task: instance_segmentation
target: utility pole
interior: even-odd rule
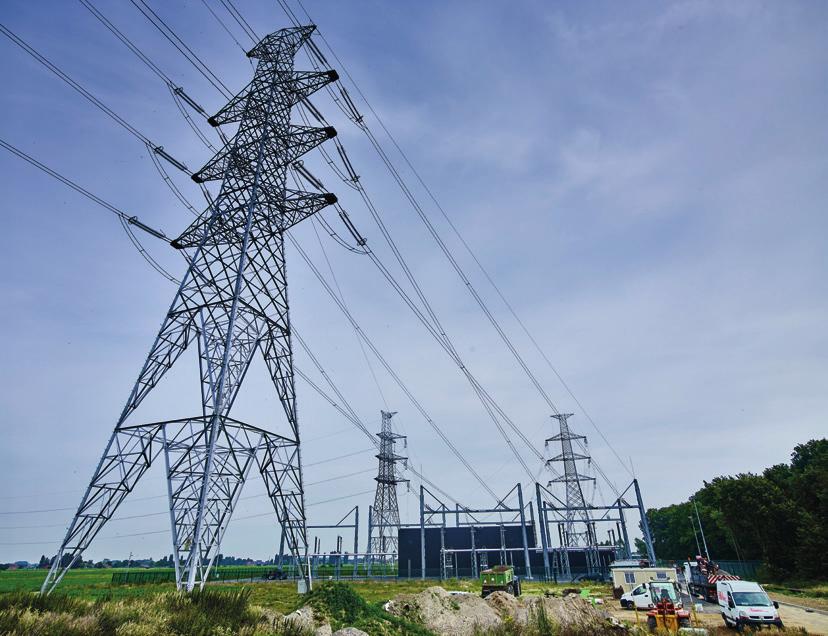
[[[50,593],[114,513],[161,452],[165,458],[177,588],[189,590],[204,586],[243,485],[254,464],[262,477],[295,564],[307,564],[308,545],[287,286],[284,232],[337,200],[332,193],[315,194],[287,189],[287,168],[299,157],[336,134],[335,129],[291,125],[291,109],[298,102],[338,78],[334,71],[294,72],[294,57],[316,27],[304,26],[280,30],[263,38],[247,55],[258,60],[252,81],[207,121],[212,125],[239,124],[235,134],[193,178],[195,182],[221,181],[215,201],[171,244],[185,255],[188,266],[159,331],[40,592]],[[188,348],[197,348],[199,400],[188,417],[134,424],[135,412]],[[288,423],[276,434],[274,421],[246,423],[231,417],[231,409],[255,355],[262,355]],[[311,585],[307,569],[301,574],[307,587]],[[67,567],[60,566],[64,555],[72,556]]]
[[[381,554],[381,562],[385,564],[388,554],[398,555],[398,536],[400,520],[396,486],[400,483],[405,483],[409,480],[399,478],[396,466],[397,462],[406,461],[405,457],[396,454],[395,449],[396,442],[405,438],[405,436],[394,433],[391,423],[392,417],[397,413],[384,411],[380,412],[382,418],[381,431],[376,435],[380,440],[380,450],[376,456],[379,461],[376,490],[372,516],[372,530],[376,532],[370,537],[369,550],[369,559],[373,560],[375,554]],[[397,560],[394,555],[392,561]]]
[[[695,523],[692,514],[687,517],[691,522],[691,524],[694,534],[695,541],[697,545],[697,554],[701,555],[702,553],[701,546],[698,539],[698,533],[696,532]]]
[[[702,539],[704,545],[705,555],[709,562],[710,557],[706,540],[704,533],[702,523],[699,514],[698,508],[695,499],[693,499],[693,503],[698,524]]]

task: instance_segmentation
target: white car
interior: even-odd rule
[[[739,632],[746,626],[752,627],[771,626],[782,628],[783,624],[778,612],[778,603],[770,600],[763,588],[757,582],[741,581],[717,581],[717,598],[725,624],[729,627],[735,627]]]
[[[682,602],[678,593],[676,583],[671,581],[651,581],[640,585],[621,596],[620,603],[622,608],[631,609],[648,610],[653,608],[658,601],[664,599],[669,600],[678,609],[682,608]]]

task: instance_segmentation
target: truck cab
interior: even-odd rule
[[[772,601],[762,587],[757,582],[743,581],[717,581],[717,598],[725,624],[729,627],[734,627],[740,631],[745,627],[775,626],[779,628],[784,627],[778,612],[778,603]]]
[[[659,601],[668,601],[678,609],[682,608],[682,603],[676,583],[672,581],[650,581],[639,585],[629,592],[622,595],[620,602],[622,607],[630,609],[649,610],[655,607]]]

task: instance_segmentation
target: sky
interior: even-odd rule
[[[827,217],[828,5],[812,2],[416,2],[303,0],[309,14],[578,401],[579,406],[529,340],[360,100],[358,106],[472,283],[560,410],[574,413],[569,425],[588,437],[590,454],[617,489],[638,477],[647,507],[683,501],[712,477],[758,470],[788,460],[794,445],[826,434],[828,351]],[[0,235],[0,328],[6,335],[0,365],[0,485],[0,562],[54,554],[174,294],[174,287],[148,267],[109,213],[2,150],[3,231]],[[0,42],[0,137],[155,228],[175,237],[192,218],[159,177],[144,146],[4,38]],[[462,375],[368,260],[335,244],[315,223],[305,222],[291,233],[330,281],[332,271],[354,316],[436,423],[498,495],[529,480]],[[364,185],[464,361],[521,431],[546,458],[558,452],[543,441],[558,432],[546,404],[493,329],[359,130],[322,94],[314,102],[334,124]],[[176,109],[165,86],[77,2],[6,0],[0,13],[3,23],[194,172],[212,157]],[[395,427],[409,438],[401,453],[454,498],[474,508],[492,501],[374,358],[368,364],[353,331],[294,248],[287,248],[292,322],[361,418],[379,431],[380,409],[396,410]],[[363,545],[376,463],[366,438],[300,379],[298,393],[309,524],[330,524],[359,505]],[[162,466],[153,467],[91,546],[84,558],[158,557],[171,551]],[[200,1],[149,3],[234,92],[248,83],[253,70],[240,49]],[[102,0],[95,5],[211,114],[225,101],[126,0]],[[250,480],[222,546],[222,553],[267,558],[278,548],[278,533],[261,480]],[[198,390],[195,357],[181,360],[142,408],[141,421],[187,416]],[[306,163],[339,198],[379,258],[403,280],[377,226],[358,197],[312,152]],[[285,419],[262,366],[253,364],[234,415],[278,431]],[[259,36],[290,25],[276,2],[239,0],[235,3]],[[179,276],[184,262],[162,243],[141,235],[152,255]],[[403,521],[416,522],[417,484],[399,487]],[[200,193],[186,175],[170,173],[187,198],[201,209]],[[216,2],[214,8],[244,47],[252,44]],[[542,463],[509,431],[532,471]],[[594,501],[612,500],[612,486],[599,480]],[[333,211],[321,213],[336,231],[348,236]],[[321,378],[301,350],[296,365]],[[334,548],[335,532],[319,533],[325,550]],[[296,68],[311,68],[302,53]],[[215,133],[198,123],[215,145]]]

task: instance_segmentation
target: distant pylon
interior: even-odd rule
[[[395,560],[398,552],[398,536],[400,520],[396,485],[400,483],[405,483],[409,480],[399,478],[396,466],[397,462],[404,462],[408,459],[395,453],[395,446],[397,441],[405,438],[405,436],[394,433],[391,424],[391,420],[395,412],[381,411],[382,419],[381,431],[377,435],[380,440],[380,451],[376,456],[379,461],[376,492],[371,518],[371,525],[369,539],[369,554],[374,555],[382,555],[379,560],[386,561],[388,555],[393,555],[390,560]]]
[[[282,30],[264,37],[247,55],[258,60],[253,80],[208,122],[212,125],[239,124],[233,138],[192,178],[197,182],[222,181],[216,200],[171,244],[184,253],[189,266],[49,572],[40,591],[49,593],[81,555],[156,458],[163,453],[166,470],[177,587],[189,590],[205,584],[242,487],[254,464],[260,473],[295,561],[302,564],[307,554],[306,521],[285,264],[284,232],[336,200],[333,194],[314,194],[286,189],[287,167],[302,155],[336,134],[335,129],[291,126],[291,107],[337,78],[336,72],[294,72],[294,57],[316,27],[304,26]],[[189,345],[197,345],[200,401],[194,399],[189,416],[138,425],[129,419]],[[287,429],[277,434],[271,421],[251,425],[229,417],[239,389],[256,353],[262,356],[286,415]]]
[[[568,426],[568,420],[573,414],[564,413],[551,416],[559,421],[559,433],[547,439],[545,443],[561,441],[561,453],[549,459],[546,463],[563,462],[564,474],[552,480],[548,483],[565,483],[566,506],[564,526],[562,535],[564,548],[582,546],[586,547],[587,568],[590,572],[597,571],[599,563],[594,525],[588,510],[581,483],[588,481],[595,481],[596,478],[579,473],[576,461],[580,460],[591,461],[590,455],[573,452],[572,441],[580,439],[586,440],[586,436],[573,433]]]

